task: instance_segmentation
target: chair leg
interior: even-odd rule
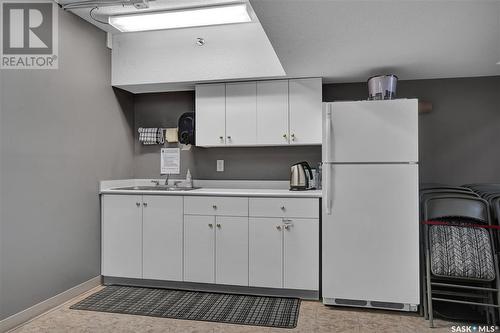
[[[429,315],[428,308],[428,304],[427,291],[427,284],[426,271],[425,269],[426,265],[424,264],[422,268],[422,282],[423,306],[423,311],[424,319],[427,320],[428,320],[428,313]],[[425,260],[424,257],[423,260]]]
[[[496,324],[495,308],[493,307],[488,307],[487,309],[489,317],[488,320],[488,324]],[[491,304],[495,304],[495,302],[492,291],[491,293],[490,291],[488,294],[488,302]]]
[[[434,327],[433,318],[432,296],[431,278],[430,263],[430,254],[428,248],[426,251],[426,276],[427,292],[428,314],[429,321],[429,325],[432,329]]]
[[[420,267],[421,271],[421,276],[422,296],[422,300],[423,306],[420,308],[423,308],[423,315],[426,320],[428,319],[427,297],[426,278],[426,273],[425,269],[426,265],[425,264],[425,255],[423,250],[423,246],[421,245],[420,247],[421,263]]]
[[[495,279],[495,285],[497,290],[500,290],[500,280],[498,262],[498,256],[496,253],[494,256],[494,264],[496,276]],[[500,305],[500,292],[494,292],[496,297],[495,296],[495,300],[497,305]],[[500,307],[496,308],[494,308],[495,317],[496,317],[500,320]]]

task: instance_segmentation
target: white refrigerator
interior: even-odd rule
[[[369,307],[415,312],[419,303],[419,228],[418,183],[418,99],[398,99],[381,101],[336,102],[323,104],[323,134],[322,157],[323,166],[322,235],[322,295],[324,304],[346,306]]]

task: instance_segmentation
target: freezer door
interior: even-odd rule
[[[343,102],[324,103],[323,112],[323,162],[349,163],[356,162],[418,162],[418,99],[400,99],[400,100]]]
[[[323,202],[322,238],[322,283],[323,297],[344,299],[389,302],[408,304],[419,304],[419,253],[418,196],[418,165],[400,164],[382,165],[338,165],[326,164],[322,167],[329,169],[327,181],[332,191],[329,196],[331,213],[327,214],[326,209],[327,203]]]

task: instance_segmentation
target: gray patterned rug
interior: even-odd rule
[[[109,286],[73,305],[71,309],[149,316],[179,319],[203,321],[282,328],[296,328],[300,306],[300,299],[294,298],[269,297],[215,293],[133,287],[117,286]]]

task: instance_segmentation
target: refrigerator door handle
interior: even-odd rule
[[[326,151],[325,162],[332,162],[331,153],[333,143],[332,142],[332,104],[330,103],[328,104],[327,105],[326,116],[325,127],[326,125],[325,133],[326,133],[325,137],[326,143],[325,141]]]
[[[325,211],[327,215],[331,215],[332,207],[331,193],[330,193],[332,189],[331,174],[331,170],[332,166],[330,163],[327,163],[323,164],[323,170],[324,174],[323,179],[324,184],[323,185],[324,193],[324,197]]]

